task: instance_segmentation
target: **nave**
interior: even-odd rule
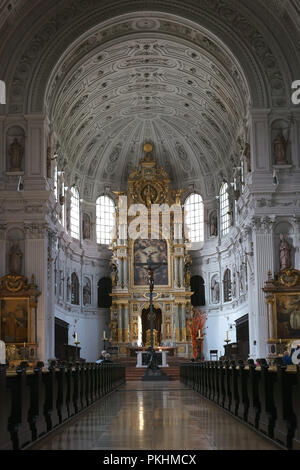
[[[196,392],[178,381],[162,382],[155,382],[129,381],[108,396],[102,399],[80,415],[28,448],[30,450],[276,450],[280,449],[277,445],[257,433],[202,397]]]

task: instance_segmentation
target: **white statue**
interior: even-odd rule
[[[280,270],[286,269],[291,267],[291,248],[289,244],[286,240],[284,235],[280,233]]]

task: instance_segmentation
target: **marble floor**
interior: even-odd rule
[[[279,449],[276,445],[238,421],[207,400],[201,398],[199,394],[180,383],[176,381],[156,383],[152,382],[145,383],[132,381],[127,383],[115,392],[96,403],[89,409],[32,446],[29,450],[146,450],[274,450]]]

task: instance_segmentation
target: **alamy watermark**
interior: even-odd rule
[[[293,105],[299,105],[300,103],[300,80],[297,80],[292,83],[292,89],[296,90],[292,93],[291,101],[292,100]]]
[[[118,204],[118,225],[114,229],[113,238],[126,241],[128,237],[134,240],[139,238],[144,239],[165,239],[169,240],[172,238],[179,241],[189,239],[190,228],[184,219],[182,207],[178,204],[169,205],[164,203],[162,204],[151,204],[149,208],[143,204],[132,204],[128,209],[127,196],[120,196]],[[203,241],[193,241],[189,249],[200,249],[203,245]],[[128,218],[131,219],[128,225]],[[171,228],[173,226],[173,232]]]

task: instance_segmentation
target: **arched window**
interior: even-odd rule
[[[98,286],[98,307],[101,308],[107,308],[111,307],[112,303],[112,299],[110,295],[109,295],[112,291],[112,283],[110,278],[106,277],[99,279]]]
[[[224,303],[225,302],[230,302],[232,299],[232,295],[231,276],[231,271],[228,269],[227,268],[224,274],[223,281]]]
[[[115,206],[113,201],[110,197],[106,196],[100,196],[96,202],[96,225],[97,243],[104,244],[108,245],[112,240],[112,236],[113,230],[115,226]]]
[[[72,195],[71,198],[70,222],[70,226],[71,236],[74,238],[79,239],[80,237],[80,219],[79,198],[79,193],[77,189],[77,188],[72,187],[71,190]]]
[[[185,220],[185,224],[189,230],[187,235],[190,242],[199,242],[204,241],[204,206],[202,197],[198,194],[194,193],[189,196],[186,200],[184,206]]]
[[[79,305],[79,281],[77,276],[75,272],[73,272],[71,276],[71,304],[78,305]]]
[[[201,306],[205,305],[205,292],[204,279],[200,276],[196,275],[191,277],[190,287],[193,294],[191,297],[191,302],[193,306]]]
[[[228,185],[228,184],[224,182],[221,187],[219,195],[220,199],[220,217],[221,235],[226,235],[229,231],[230,226],[231,222],[229,210],[230,210],[229,204]]]

